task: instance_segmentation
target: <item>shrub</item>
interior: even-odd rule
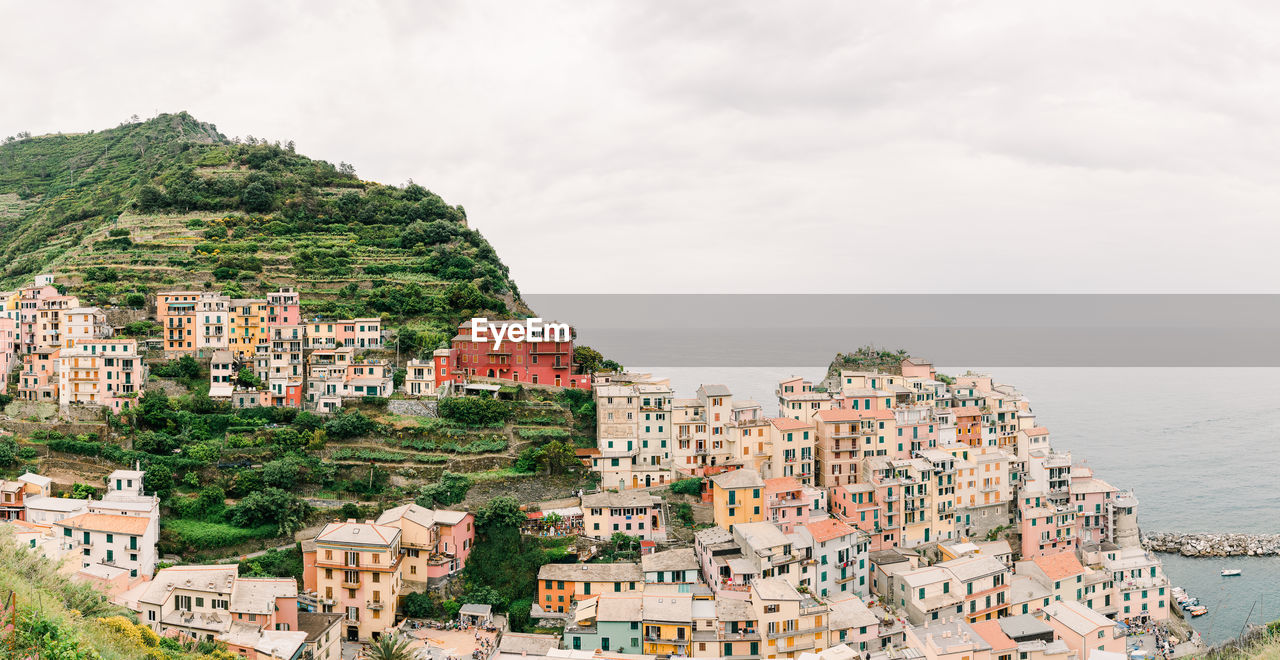
[[[438,413],[440,417],[471,426],[486,426],[502,422],[510,418],[512,414],[512,406],[507,402],[485,397],[453,397],[440,400],[438,404]]]
[[[421,506],[428,507],[453,505],[462,502],[473,483],[471,479],[465,475],[455,473],[445,470],[437,483],[429,484],[422,487],[415,502]]]
[[[698,478],[690,478],[673,482],[670,487],[671,492],[681,494],[696,496],[701,495],[702,480]]]
[[[164,520],[162,525],[166,543],[170,547],[188,547],[198,549],[227,547],[242,544],[252,540],[277,537],[277,527],[269,523],[249,528],[239,527],[222,523],[173,518]]]

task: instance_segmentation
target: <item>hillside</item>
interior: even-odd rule
[[[168,638],[161,639],[147,627],[132,622],[127,611],[108,602],[105,597],[88,584],[72,582],[58,571],[58,565],[16,544],[8,529],[0,532],[0,563],[6,570],[0,571],[0,593],[4,594],[3,615],[7,624],[13,616],[15,634],[5,636],[0,647],[0,658],[61,658],[71,660],[228,660],[234,656],[210,643],[180,643]],[[12,610],[8,599],[11,594],[15,601]]]
[[[138,295],[179,288],[221,291],[237,297],[259,296],[282,285],[294,286],[301,292],[304,314],[382,316],[391,322],[448,331],[449,325],[478,311],[495,315],[527,312],[508,270],[482,235],[468,226],[465,211],[419,185],[391,186],[360,180],[350,166],[306,158],[287,145],[251,138],[232,140],[184,112],[95,132],[7,139],[0,149],[0,290],[21,285],[36,273],[51,272],[87,305],[138,305]]]

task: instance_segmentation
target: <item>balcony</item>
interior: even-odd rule
[[[380,601],[367,601],[366,609],[375,610],[380,610],[384,609],[384,602]]]
[[[344,579],[341,583],[341,587],[349,589],[356,589],[360,588],[361,584],[359,580],[353,581],[348,581]]]

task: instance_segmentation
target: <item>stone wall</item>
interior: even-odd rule
[[[1280,555],[1280,534],[1222,534],[1200,533],[1189,534],[1173,533],[1154,533],[1143,538],[1143,545],[1148,549],[1156,552],[1175,553],[1185,556],[1196,557],[1257,556]]]

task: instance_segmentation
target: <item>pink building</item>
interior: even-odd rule
[[[300,321],[300,301],[299,294],[290,287],[281,287],[278,291],[267,295],[266,321],[267,325],[298,325]]]
[[[1126,653],[1126,637],[1122,634],[1118,634],[1116,622],[1076,601],[1070,600],[1060,600],[1052,603],[1044,609],[1047,623],[1053,628],[1055,638],[1064,642],[1077,658],[1085,659],[1093,657],[1094,651],[1101,651],[1111,654],[1111,657],[1122,656]]]
[[[45,284],[20,289],[17,307],[20,313],[18,345],[21,353],[29,353],[37,348],[37,331],[39,312],[39,308],[43,305],[43,301],[58,295],[56,288],[51,285]]]
[[[473,514],[461,511],[435,510],[411,503],[384,511],[375,523],[401,530],[401,547],[404,557],[400,571],[403,581],[423,582],[433,586],[462,570],[474,546],[475,526]]]
[[[60,350],[58,359],[59,401],[60,406],[75,404],[104,406],[117,413],[127,410],[135,404],[147,378],[147,369],[138,352],[136,340],[131,338],[82,340],[73,347]]]
[[[19,382],[18,398],[33,401],[40,401],[53,403],[59,401],[57,372],[59,349],[42,348],[36,349],[22,355],[23,364]]]
[[[1076,526],[1076,511],[1072,508],[1064,506],[1055,506],[1039,495],[1030,494],[1024,496],[1018,503],[1021,516],[1020,528],[1022,541],[1022,558],[1026,559],[1058,553],[1067,550],[1073,550],[1077,547]]]
[[[1071,470],[1071,480],[1069,488],[1070,503],[1076,510],[1076,533],[1080,543],[1099,543],[1113,540],[1110,509],[1110,505],[1119,489],[1100,479],[1094,478],[1091,468],[1084,466],[1074,466]]]
[[[796,524],[803,525],[809,522],[813,503],[806,495],[806,487],[794,477],[780,477],[765,480],[765,508],[766,519],[776,524],[786,533],[792,533]]]

